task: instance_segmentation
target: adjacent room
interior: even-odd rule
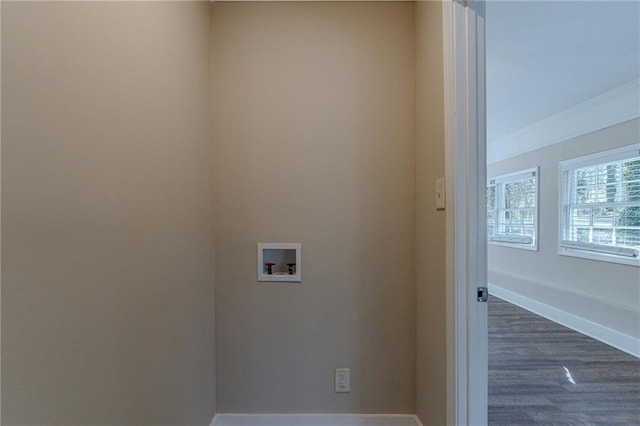
[[[637,424],[640,420],[640,192],[640,29],[640,4],[633,2],[491,2],[487,3],[487,213],[489,292],[493,295],[489,302],[489,424],[603,424]]]

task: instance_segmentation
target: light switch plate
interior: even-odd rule
[[[436,196],[436,210],[444,210],[446,206],[445,182],[444,177],[436,180],[435,190]]]

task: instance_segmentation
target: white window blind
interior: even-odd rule
[[[637,259],[640,255],[640,155],[636,147],[611,151],[562,163],[564,187],[563,189],[562,226],[560,248],[567,251],[585,251],[604,254],[608,257],[619,257]]]
[[[538,170],[535,168],[507,175],[500,176],[489,179],[487,190],[487,234],[490,242],[517,247],[537,248],[537,220],[538,198]]]

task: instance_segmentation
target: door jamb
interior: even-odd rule
[[[487,425],[487,303],[477,303],[475,296],[476,286],[486,286],[486,226],[484,222],[486,178],[484,30],[484,1],[444,0],[443,5],[443,39],[445,107],[445,162],[446,190],[449,201],[446,216],[446,228],[447,374],[447,425]]]

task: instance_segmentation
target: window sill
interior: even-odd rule
[[[562,248],[558,251],[558,255],[574,257],[597,261],[627,265],[640,267],[640,258],[635,258],[627,257],[604,253],[600,253],[592,251],[581,250],[577,249]]]
[[[538,251],[538,249],[537,245],[522,244],[505,242],[493,241],[489,240],[486,242],[490,245],[506,247],[513,248],[521,249],[531,251]]]

